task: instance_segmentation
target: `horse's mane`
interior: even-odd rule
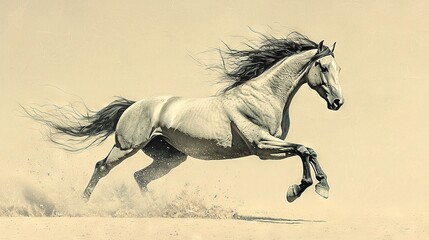
[[[259,46],[253,46],[249,44],[245,44],[248,48],[244,50],[233,49],[226,45],[226,50],[221,51],[222,64],[221,68],[224,76],[223,79],[233,83],[231,83],[221,91],[226,92],[260,75],[281,60],[289,57],[300,52],[314,49],[318,49],[318,44],[309,39],[305,36],[297,32],[292,32],[284,38],[277,38],[273,36],[260,33],[261,39]],[[333,55],[332,51],[327,46],[323,46],[322,51],[318,51],[316,55],[304,66],[304,69],[313,62],[323,56],[329,55]]]

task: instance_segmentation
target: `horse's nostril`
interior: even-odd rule
[[[334,105],[337,106],[341,106],[341,100],[339,99],[335,99],[334,101]]]

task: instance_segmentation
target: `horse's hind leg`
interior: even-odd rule
[[[179,151],[168,143],[161,137],[156,137],[147,144],[142,150],[149,156],[154,160],[149,166],[134,173],[134,177],[137,183],[142,191],[147,191],[147,186],[150,182],[163,176],[170,172],[174,168],[178,166],[187,159],[187,155]]]
[[[94,172],[84,192],[83,197],[88,200],[92,193],[99,180],[108,174],[110,170],[119,164],[124,160],[132,155],[140,149],[134,149],[122,150],[115,146],[114,146],[106,158],[96,163],[95,167]]]

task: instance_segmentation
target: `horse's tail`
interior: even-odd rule
[[[76,108],[71,105],[65,107],[61,107],[54,105],[49,106],[44,106],[43,109],[31,108],[23,108],[28,115],[35,120],[45,125],[49,128],[49,139],[53,142],[59,145],[64,149],[70,151],[80,151],[99,144],[106,140],[109,136],[115,132],[118,121],[125,110],[135,102],[121,97],[120,97],[98,111],[92,111],[87,108],[84,114],[76,110]],[[43,110],[47,107],[50,109]]]

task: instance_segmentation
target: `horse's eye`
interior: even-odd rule
[[[324,72],[328,72],[328,68],[323,66],[322,65],[320,62],[316,62],[315,65],[320,67],[321,71]]]
[[[324,72],[328,72],[328,68],[324,67],[320,65],[321,71]]]

